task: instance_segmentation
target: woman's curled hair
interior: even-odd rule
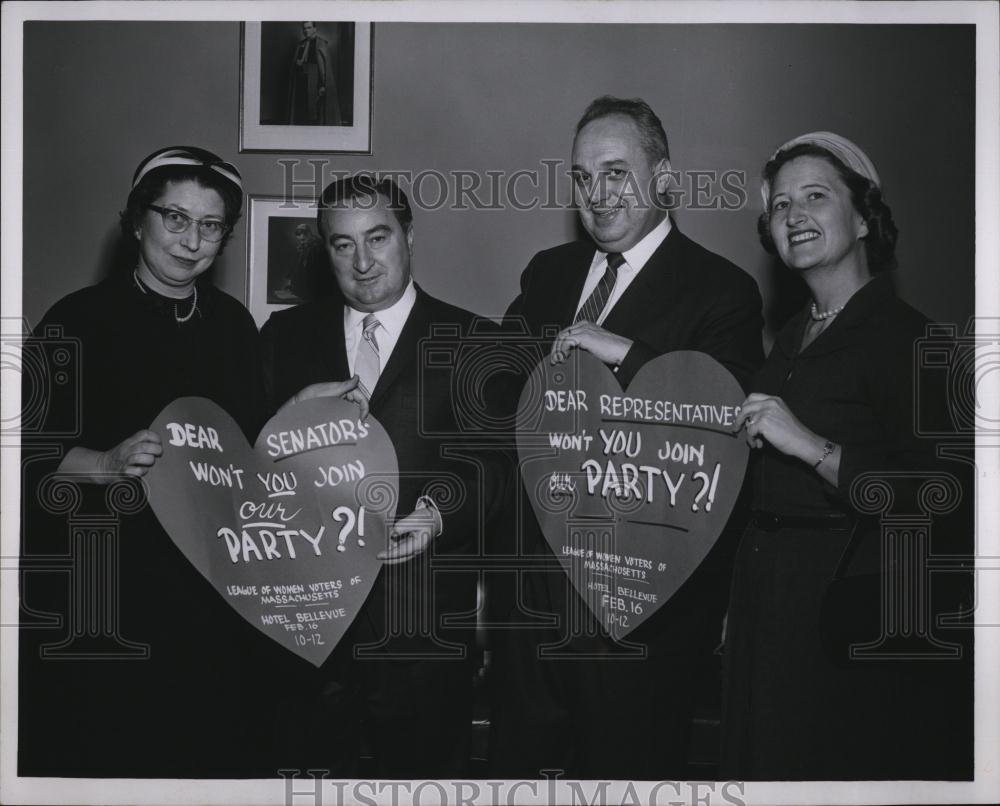
[[[802,143],[780,152],[765,164],[763,178],[768,187],[772,187],[780,168],[797,157],[809,156],[823,158],[833,165],[849,190],[853,206],[867,224],[868,234],[863,238],[869,269],[873,273],[883,270],[893,262],[898,230],[893,220],[891,210],[882,197],[881,189],[868,179],[847,167],[842,161],[825,149],[810,143]],[[762,245],[769,254],[777,254],[777,250],[770,233],[770,203],[757,221],[758,234]]]

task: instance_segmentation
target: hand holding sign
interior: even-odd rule
[[[140,430],[126,439],[110,450],[102,454],[102,473],[108,476],[121,475],[142,477],[162,454],[162,445],[159,435],[148,430]]]
[[[734,426],[737,431],[746,426],[745,439],[752,448],[761,448],[765,441],[773,446],[782,453],[798,458],[805,462],[815,461],[816,447],[817,442],[821,453],[824,440],[805,427],[791,411],[786,403],[779,397],[756,393],[751,393],[744,402],[741,412]]]
[[[621,365],[633,343],[631,340],[609,331],[590,321],[582,320],[559,332],[554,340],[550,353],[551,363],[561,363],[571,356],[573,349],[586,351],[604,363],[610,365]]]
[[[392,529],[390,536],[394,542],[387,550],[379,553],[378,558],[385,561],[387,565],[397,565],[415,558],[427,549],[433,539],[440,531],[440,517],[436,510],[418,507],[407,516],[398,520]]]
[[[319,397],[339,397],[357,404],[360,411],[359,419],[363,421],[367,419],[369,411],[369,399],[358,387],[360,378],[355,374],[350,380],[342,382],[324,382],[312,384],[302,389],[291,398],[279,409],[279,413],[294,404]]]
[[[150,428],[162,437],[163,453],[146,477],[150,503],[161,524],[187,558],[241,616],[269,637],[317,666],[326,659],[361,608],[382,565],[375,555],[385,544],[397,501],[398,466],[392,445],[382,426],[371,418],[361,422],[356,404],[334,398],[313,399],[281,410],[262,430],[252,450],[236,425],[218,405],[201,398],[181,398],[168,405]]]
[[[623,393],[614,375],[598,359],[577,350],[568,362],[553,366],[547,359],[538,363],[521,396],[517,437],[522,479],[542,531],[579,594],[612,637],[622,638],[646,620],[678,590],[711,550],[733,509],[745,472],[748,448],[733,430],[743,393],[738,383],[722,366],[705,354],[687,351],[668,354],[646,364]]]

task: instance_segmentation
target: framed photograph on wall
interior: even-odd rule
[[[279,197],[249,195],[248,207],[246,305],[259,328],[272,312],[329,295],[336,288],[317,227],[315,201],[292,201]]]
[[[246,22],[241,25],[240,151],[265,151],[371,153],[372,88],[373,84],[372,60],[373,38],[371,23],[336,21],[275,21],[271,22]]]

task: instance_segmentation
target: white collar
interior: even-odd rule
[[[374,312],[381,326],[390,333],[394,341],[398,338],[415,303],[416,299],[415,285],[411,277],[400,299],[388,308]],[[358,311],[349,305],[345,305],[344,321],[345,332],[350,333],[356,329],[360,330],[364,319],[369,313]]]
[[[668,214],[658,225],[630,249],[622,253],[629,266],[637,271],[641,270],[652,255],[666,238],[671,229],[671,222]]]

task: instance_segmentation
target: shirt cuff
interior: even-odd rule
[[[435,537],[439,537],[443,532],[443,520],[439,509],[435,501],[430,496],[424,495],[418,498],[415,505],[415,509],[427,509],[433,511],[435,526]]]

